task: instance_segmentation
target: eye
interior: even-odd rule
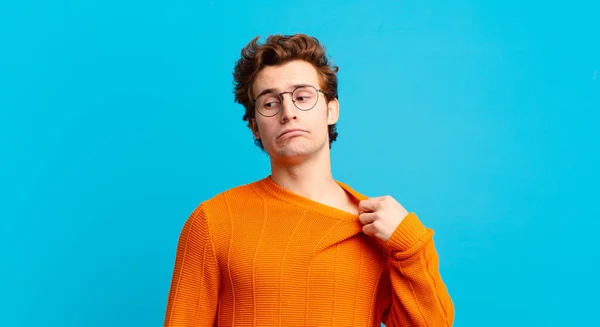
[[[308,92],[301,92],[295,96],[295,101],[300,102],[304,102],[308,101],[312,98],[312,94],[311,94]]]
[[[271,110],[278,107],[279,102],[279,98],[272,94],[268,93],[259,97],[259,99],[257,105],[261,108],[265,109],[266,110]]]
[[[279,102],[277,101],[270,101],[272,102],[267,102],[263,104],[263,108],[268,109],[266,110],[270,110],[277,109],[279,106]]]

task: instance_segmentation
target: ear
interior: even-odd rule
[[[258,125],[255,118],[250,118],[249,123],[252,133],[256,139],[260,139],[260,133],[259,135]]]
[[[327,106],[327,110],[328,114],[327,121],[328,125],[331,125],[336,124],[339,118],[339,101],[335,98],[328,102]]]

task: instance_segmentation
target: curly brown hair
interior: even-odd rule
[[[284,35],[269,35],[262,45],[258,43],[259,36],[254,37],[241,51],[241,57],[236,63],[233,73],[235,102],[241,104],[245,107],[245,113],[242,121],[248,121],[248,127],[251,127],[250,122],[255,116],[252,93],[252,84],[259,71],[266,66],[276,66],[295,60],[303,60],[313,65],[317,70],[322,90],[327,100],[338,99],[338,86],[337,73],[339,69],[327,58],[325,48],[316,38],[304,34]],[[328,126],[329,138],[329,148],[337,138],[338,134],[335,124]],[[264,151],[264,147],[260,139],[255,139],[255,144]]]

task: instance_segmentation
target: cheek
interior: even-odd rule
[[[324,137],[328,134],[328,128],[329,124],[328,120],[327,111],[323,111],[319,112],[314,112],[310,114],[310,117],[306,117],[307,122],[311,129],[315,133],[313,137],[320,139]]]
[[[320,123],[322,124],[329,125],[331,120],[333,119],[329,113],[328,109],[326,108],[327,107],[323,108],[321,112],[319,112],[318,118]]]
[[[264,121],[257,122],[258,130],[260,135],[264,138],[268,138],[271,134],[275,133],[274,128],[275,128],[272,123],[262,120]]]

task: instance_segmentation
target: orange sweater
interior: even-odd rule
[[[433,231],[424,227],[412,211],[402,222],[388,241],[384,242],[362,233],[362,225],[357,216],[297,195],[279,186],[268,177],[258,181],[228,190],[200,204],[186,221],[179,238],[164,327],[195,326],[379,326],[384,323],[388,326],[452,326],[454,312],[453,304],[438,270],[438,259],[432,238]],[[367,199],[346,185],[337,183],[358,200]]]

